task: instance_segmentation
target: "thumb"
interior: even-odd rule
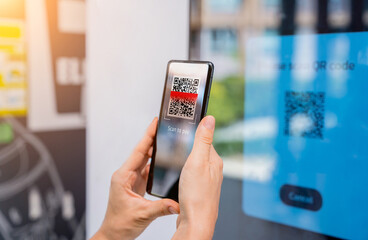
[[[195,137],[192,153],[200,157],[205,157],[209,155],[213,139],[214,132],[215,126],[215,118],[212,116],[208,116],[204,118],[203,118],[199,125],[198,126]]]
[[[168,199],[161,199],[163,200],[152,201],[150,205],[149,204],[148,212],[149,218],[153,220],[157,218],[162,216],[174,214],[178,214],[180,211],[179,204],[176,202],[172,200]]]

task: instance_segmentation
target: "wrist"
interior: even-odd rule
[[[109,239],[107,235],[99,229],[93,236],[90,240],[107,240]]]
[[[211,223],[201,222],[181,222],[178,227],[173,239],[189,239],[204,240],[208,240],[212,239],[214,228]],[[174,237],[177,236],[177,238]]]
[[[124,229],[117,229],[104,222],[100,228],[96,233],[91,239],[92,240],[134,240],[134,237],[131,237],[129,231],[125,231]]]

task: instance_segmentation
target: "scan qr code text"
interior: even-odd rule
[[[197,98],[198,97],[199,79],[192,78],[178,77],[174,77],[173,80],[168,109],[168,116],[181,118],[193,120],[194,118]]]

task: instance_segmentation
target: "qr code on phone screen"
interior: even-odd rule
[[[199,79],[194,78],[178,77],[174,76],[172,84],[168,109],[168,116],[181,118],[193,120],[194,119],[196,103],[197,102],[199,83]]]

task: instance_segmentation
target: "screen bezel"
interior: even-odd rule
[[[206,115],[209,99],[212,82],[214,67],[213,63],[208,61],[201,61],[181,60],[170,60],[167,65],[165,81],[163,91],[160,109],[160,112],[153,145],[153,149],[152,154],[150,166],[148,178],[146,190],[148,194],[161,198],[165,197],[154,193],[152,193],[153,179],[153,173],[155,166],[155,159],[157,147],[156,145],[157,139],[157,133],[161,123],[161,119],[165,97],[167,87],[168,78],[170,70],[170,66],[172,63],[197,64],[206,64],[208,67],[205,89],[204,88],[203,102],[200,115],[200,120]],[[178,198],[172,200],[178,201]]]

